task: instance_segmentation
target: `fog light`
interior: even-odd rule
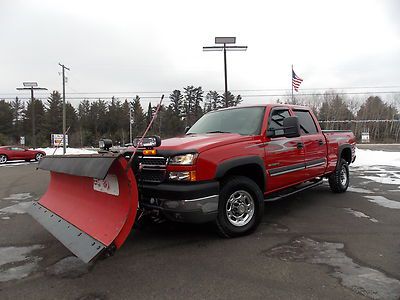
[[[196,171],[180,171],[178,172],[174,171],[169,173],[169,178],[170,180],[179,181],[196,181]]]

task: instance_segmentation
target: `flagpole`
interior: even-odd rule
[[[291,83],[291,87],[292,99],[292,103],[294,103],[294,99],[293,88],[293,63],[291,66],[291,72],[292,70],[291,75],[291,80],[292,78]]]

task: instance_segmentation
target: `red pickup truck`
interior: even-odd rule
[[[97,155],[64,156],[46,156],[40,161],[39,168],[51,171],[51,181],[47,191],[38,202],[33,204],[29,213],[86,263],[103,253],[112,253],[121,246],[128,236],[134,223],[138,224],[148,216],[153,219],[162,216],[173,221],[198,223],[215,222],[219,233],[227,238],[247,234],[255,230],[263,217],[264,203],[278,199],[321,184],[324,178],[328,178],[331,190],[336,193],[346,192],[349,184],[349,166],[355,159],[355,137],[351,131],[322,131],[312,111],[307,107],[276,104],[223,109],[207,113],[201,118],[182,136],[161,141],[159,137],[150,137],[140,142],[136,149],[129,149],[121,154],[103,150]],[[103,140],[98,144],[107,150],[110,143]]]
[[[187,132],[184,136],[163,140],[161,146],[157,148],[157,156],[139,156],[139,168],[135,173],[141,183],[139,190],[141,195],[140,204],[143,208],[158,210],[169,219],[186,222],[203,222],[216,221],[219,233],[227,237],[239,236],[253,231],[263,218],[264,202],[272,201],[319,184],[324,177],[328,178],[331,191],[338,193],[345,192],[349,184],[349,164],[355,160],[355,137],[351,131],[322,131],[318,122],[312,111],[308,107],[278,104],[222,109],[208,113],[198,120]]]

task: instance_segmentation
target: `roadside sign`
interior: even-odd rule
[[[51,145],[54,147],[63,147],[63,134],[51,134]],[[65,135],[66,142],[66,146],[68,146],[68,135]]]
[[[369,132],[362,132],[361,137],[361,142],[364,143],[369,143],[370,141],[370,139]]]
[[[26,137],[22,136],[20,138],[20,143],[23,147],[25,144],[25,138]]]

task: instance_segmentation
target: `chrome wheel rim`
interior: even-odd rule
[[[242,190],[238,190],[231,194],[226,204],[226,215],[229,222],[233,225],[239,227],[244,226],[249,223],[252,218],[254,214],[254,201],[252,196],[246,191]]]
[[[3,164],[7,162],[7,160],[6,156],[2,155],[0,157],[0,163]]]
[[[342,185],[342,186],[346,186],[348,178],[347,173],[345,166],[342,166],[340,174],[340,181]]]
[[[39,153],[39,154],[36,155],[36,160],[39,161],[42,157],[43,155]]]

